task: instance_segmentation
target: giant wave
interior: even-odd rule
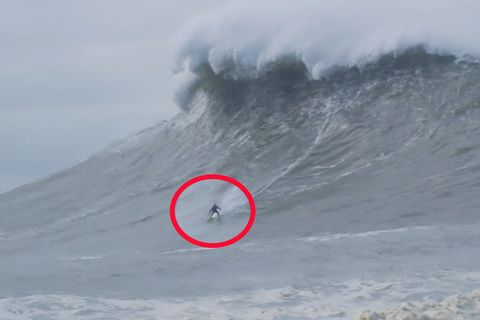
[[[344,25],[347,16],[363,16],[368,7],[344,2],[324,10],[313,10],[314,2],[304,2],[302,7],[287,8],[267,19],[268,2],[262,2],[251,26],[243,20],[248,11],[234,4],[226,16],[215,13],[186,36],[181,43],[179,61],[188,82],[180,95],[184,112],[111,147],[87,161],[61,173],[0,196],[0,284],[0,295],[11,297],[3,303],[28,313],[28,303],[66,297],[68,310],[70,301],[107,301],[97,297],[121,299],[175,299],[186,302],[179,314],[188,318],[192,303],[200,295],[203,301],[236,295],[234,312],[228,304],[215,304],[217,317],[234,318],[243,309],[255,313],[248,297],[274,294],[276,300],[291,306],[278,311],[275,301],[266,300],[264,317],[288,316],[352,318],[352,310],[380,308],[406,300],[432,298],[439,300],[458,291],[478,289],[478,221],[480,162],[480,64],[474,59],[477,45],[468,26],[475,3],[465,1],[454,5],[436,1],[437,16],[428,17],[423,28],[417,22],[429,12],[426,4],[413,11],[413,1],[394,5],[378,3],[376,15],[381,16],[387,8],[398,10],[398,16],[380,19],[393,25],[404,20],[432,32],[421,37],[391,38],[386,27],[368,37],[356,37],[379,26],[376,20],[359,27]],[[172,230],[167,212],[170,198],[179,185],[192,176],[209,172],[226,174],[241,180],[255,196],[259,216],[250,234],[237,245],[223,250],[194,250]],[[282,29],[287,10],[310,17],[297,28],[287,21]],[[331,22],[331,29],[303,35],[295,44],[290,35],[302,30],[321,30],[320,21]],[[201,233],[224,232],[221,226],[207,226],[192,218],[191,225]],[[224,229],[235,224],[243,209],[238,206],[236,215],[225,217]],[[230,199],[227,193],[218,189],[211,201]],[[355,32],[342,40],[330,30]],[[334,291],[346,299],[323,300]],[[380,289],[371,283],[396,283]],[[342,291],[350,283],[360,284],[355,289]],[[451,10],[450,22],[439,25]],[[293,293],[275,293],[294,286]],[[109,299],[107,304],[131,305]],[[323,47],[327,33],[332,42]],[[135,307],[125,313],[135,314]]]

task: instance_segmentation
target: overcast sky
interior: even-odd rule
[[[0,1],[0,193],[55,172],[80,162],[110,143],[162,120],[171,118],[179,110],[172,101],[173,80],[172,75],[173,50],[171,40],[178,28],[190,18],[213,6],[218,0],[181,0],[177,1],[151,0],[58,0]]]

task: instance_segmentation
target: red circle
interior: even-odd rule
[[[253,198],[249,191],[245,186],[235,179],[225,175],[215,174],[205,174],[192,178],[181,185],[179,189],[175,193],[170,204],[170,216],[173,227],[179,235],[189,242],[195,245],[208,248],[218,248],[232,245],[244,237],[250,230],[254,222],[256,211],[255,203]],[[205,180],[221,180],[234,185],[243,192],[248,200],[250,207],[250,217],[244,229],[234,237],[225,241],[217,242],[206,242],[198,240],[188,235],[180,226],[176,218],[175,207],[180,195],[190,186],[196,183]]]

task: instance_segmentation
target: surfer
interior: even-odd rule
[[[210,219],[213,219],[213,215],[216,213],[218,218],[220,217],[219,210],[221,210],[221,208],[215,204],[214,204],[210,210],[209,212],[210,214]]]

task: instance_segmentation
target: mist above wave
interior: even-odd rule
[[[467,0],[453,1],[408,1],[388,2],[377,0],[358,1],[344,0],[332,2],[307,0],[294,2],[281,0],[279,1],[253,1],[229,2],[189,22],[177,35],[178,52],[176,70],[180,87],[189,86],[202,71],[202,66],[208,65],[215,74],[235,79],[258,77],[267,65],[286,57],[293,57],[305,65],[310,77],[317,80],[334,67],[361,66],[389,53],[400,53],[411,47],[422,46],[430,53],[439,54],[450,54],[460,57],[480,57],[480,40],[477,34],[480,24],[476,14],[480,9],[480,2]]]

